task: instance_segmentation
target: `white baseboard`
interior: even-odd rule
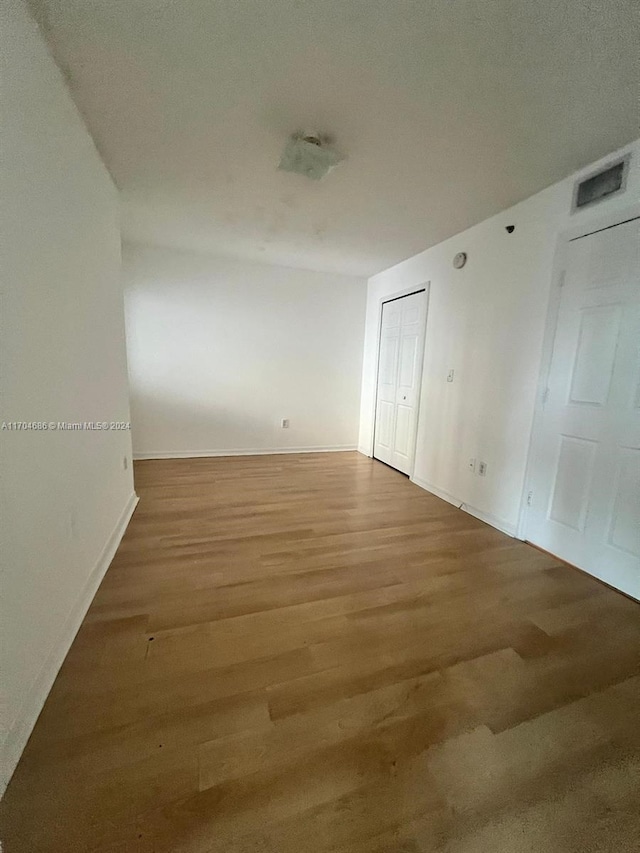
[[[463,510],[469,514],[512,537],[516,537],[517,526],[501,518],[480,510],[457,498],[428,482],[413,476],[410,480],[420,487],[431,493]]]
[[[423,489],[452,504],[459,508],[463,502],[438,487],[437,487],[418,477],[412,476],[411,481]]]
[[[467,504],[463,503],[462,509],[473,516],[506,534],[513,538],[516,538],[517,526],[501,518],[485,512]]]
[[[274,455],[285,454],[356,451],[356,445],[337,445],[335,446],[314,446],[279,448],[234,449],[216,450],[134,452],[133,458],[137,460],[217,457]]]
[[[99,586],[114,556],[138,502],[138,497],[132,493],[73,607],[24,701],[17,718],[0,748],[0,798],[4,793],[58,673]]]

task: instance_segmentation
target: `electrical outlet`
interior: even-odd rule
[[[487,472],[487,463],[482,461],[480,461],[478,465],[478,472],[479,476],[485,476]]]
[[[455,370],[451,369],[448,371],[447,378],[447,382],[451,384],[454,380],[454,371]]]
[[[290,425],[290,422],[288,418],[283,418],[281,421],[281,428],[286,429],[288,429]]]
[[[475,473],[476,467],[476,459],[472,457],[468,459],[468,469],[473,473]]]

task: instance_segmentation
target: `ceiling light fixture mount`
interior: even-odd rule
[[[338,164],[344,158],[330,146],[330,137],[319,133],[306,131],[293,134],[288,141],[282,154],[279,165],[280,170],[301,174],[313,180],[318,180],[322,178]]]

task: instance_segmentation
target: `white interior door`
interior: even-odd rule
[[[640,218],[567,243],[563,251],[560,299],[548,380],[540,423],[534,447],[530,502],[526,523],[525,538],[640,600]]]
[[[421,291],[384,303],[382,307],[374,444],[374,457],[406,474],[411,474],[414,460],[426,315],[426,291]]]

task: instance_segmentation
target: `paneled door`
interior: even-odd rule
[[[408,475],[412,473],[415,449],[427,303],[426,292],[423,290],[382,304],[374,443],[374,457]]]
[[[640,600],[640,219],[635,219],[568,242],[562,249],[559,304],[547,385],[543,398],[543,408],[533,448],[530,505],[526,520],[526,538],[534,543]]]

